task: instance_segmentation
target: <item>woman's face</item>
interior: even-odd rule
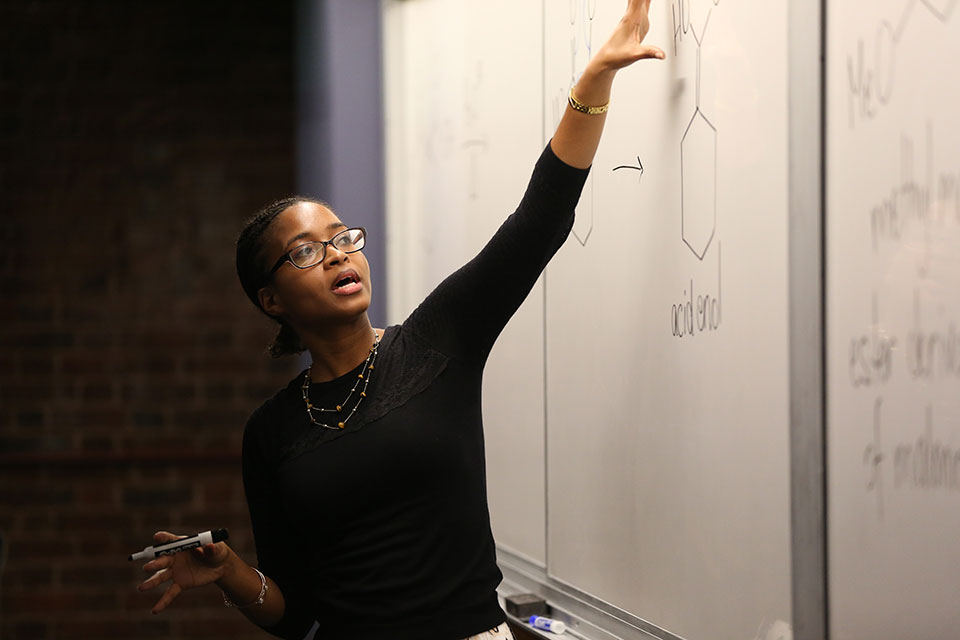
[[[322,262],[302,270],[286,261],[273,275],[271,282],[259,291],[261,304],[270,315],[283,317],[295,329],[320,325],[354,318],[368,309],[372,293],[368,263],[361,251],[346,254],[328,244]],[[265,264],[270,268],[285,254],[303,244],[312,241],[328,241],[337,233],[347,228],[332,211],[321,205],[310,202],[300,202],[282,211],[270,225],[264,249]]]

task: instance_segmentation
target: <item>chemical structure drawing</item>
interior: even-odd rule
[[[849,111],[849,127],[854,128],[857,123],[873,119],[890,101],[894,90],[897,50],[908,26],[918,9],[944,26],[950,23],[959,0],[908,0],[896,24],[884,19],[877,25],[873,47],[873,59],[872,63],[865,58],[866,45],[862,38],[858,40],[856,53],[848,56],[847,63],[850,96]]]
[[[482,120],[479,105],[483,91],[483,82],[484,78],[482,62],[477,60],[473,65],[465,80],[464,101],[464,128],[466,135],[460,147],[468,153],[467,184],[468,199],[476,201],[479,196],[479,174],[480,156],[486,153],[488,148],[487,137],[482,125]]]
[[[614,167],[613,171],[624,169],[638,170],[639,172],[638,183],[642,177],[644,172],[644,168],[641,161],[640,156],[637,156],[637,166],[629,165],[622,165]]]
[[[554,126],[558,124],[566,107],[569,90],[576,85],[578,77],[577,70],[583,68],[592,55],[593,35],[593,24],[597,10],[598,0],[569,0],[570,73],[568,88],[559,88],[553,96]],[[583,189],[579,203],[576,209],[574,223],[571,234],[581,246],[586,246],[594,228],[594,172],[591,172]]]
[[[703,42],[706,35],[713,9],[720,0],[702,0],[698,2],[690,0],[679,0],[672,4],[674,47],[675,55],[686,34],[690,34],[696,44],[696,99],[694,111],[680,141],[681,177],[681,237],[683,242],[700,261],[704,259],[716,234],[717,218],[717,129],[701,108],[701,59]],[[702,24],[698,31],[695,21]]]

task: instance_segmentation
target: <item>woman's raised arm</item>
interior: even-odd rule
[[[662,59],[666,56],[660,48],[643,43],[650,26],[648,16],[651,0],[629,0],[626,12],[614,32],[588,63],[586,68],[573,90],[574,100],[585,107],[600,107],[609,103],[613,80],[618,70],[630,65],[639,60],[650,58]],[[582,169],[590,167],[599,144],[607,113],[590,114],[577,111],[569,103],[551,142],[551,147],[556,156],[567,164]]]

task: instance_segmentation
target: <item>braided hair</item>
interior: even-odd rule
[[[272,343],[266,347],[273,358],[304,352],[305,348],[299,337],[290,325],[281,318],[267,313],[260,304],[258,292],[269,280],[268,265],[264,264],[263,252],[266,232],[275,218],[286,209],[300,203],[307,202],[330,208],[327,203],[312,198],[300,196],[290,196],[271,203],[259,210],[243,227],[237,239],[236,252],[236,266],[241,285],[251,302],[266,315],[279,323],[280,327]]]

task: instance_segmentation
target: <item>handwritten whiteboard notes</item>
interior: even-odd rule
[[[954,637],[960,622],[960,581],[960,541],[954,533],[960,526],[960,190],[960,85],[955,80],[954,62],[960,55],[960,14],[957,0],[884,0],[876,3],[828,2],[827,212],[828,532],[832,638],[900,637],[923,638]]]

